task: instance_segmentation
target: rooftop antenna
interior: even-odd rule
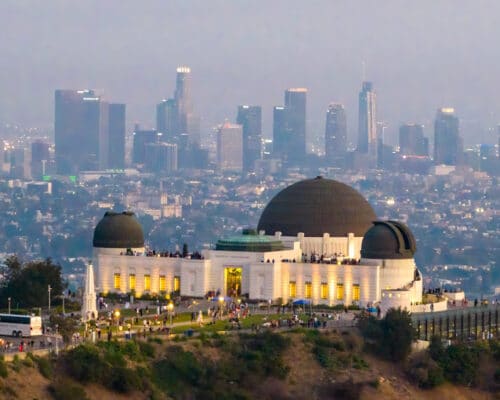
[[[362,80],[363,82],[366,81],[366,64],[364,60],[362,62]]]

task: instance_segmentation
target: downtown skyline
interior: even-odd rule
[[[280,0],[259,8],[246,3],[213,2],[209,11],[199,2],[166,5],[155,0],[143,6],[130,2],[100,4],[91,0],[84,5],[63,6],[62,2],[39,4],[6,1],[0,5],[0,16],[8,38],[17,38],[11,43],[8,39],[0,47],[4,55],[0,80],[4,94],[0,98],[0,121],[28,126],[51,127],[53,115],[52,95],[56,88],[101,88],[108,100],[127,104],[128,123],[154,127],[154,107],[160,100],[169,96],[176,87],[170,76],[178,65],[189,65],[193,72],[192,96],[204,133],[226,119],[235,121],[237,104],[261,104],[263,117],[263,137],[270,137],[272,130],[272,107],[281,104],[283,90],[290,87],[308,87],[308,137],[323,136],[325,111],[332,102],[345,104],[349,142],[357,143],[357,93],[362,79],[373,81],[377,97],[377,119],[388,123],[387,142],[396,143],[399,125],[409,122],[424,124],[427,137],[431,132],[436,109],[443,107],[454,107],[460,119],[465,143],[497,143],[496,125],[500,120],[500,105],[496,97],[496,77],[499,61],[491,51],[497,28],[493,17],[500,6],[493,2],[484,2],[477,6],[464,2],[424,2],[404,6],[394,1],[379,5],[369,1],[363,3],[363,15],[359,15],[355,6],[342,1],[334,5],[321,1],[306,7],[292,1],[284,12]]]

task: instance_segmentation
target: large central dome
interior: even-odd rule
[[[320,177],[295,183],[279,192],[268,204],[262,214],[258,224],[258,230],[264,230],[267,235],[272,235],[279,230],[283,236],[295,236],[300,232],[309,237],[321,237],[325,232],[333,236],[344,236],[351,232],[358,237],[362,237],[376,218],[375,212],[363,196],[354,189],[347,185],[337,181]]]

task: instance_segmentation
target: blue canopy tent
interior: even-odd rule
[[[293,306],[303,306],[305,312],[306,307],[305,306],[309,305],[310,307],[310,313],[312,316],[312,303],[310,300],[304,299],[298,299],[292,302]]]
[[[298,299],[292,302],[293,305],[309,305],[311,303],[310,300],[302,299]]]

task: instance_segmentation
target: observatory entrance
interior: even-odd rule
[[[241,296],[241,289],[242,271],[242,267],[236,267],[232,266],[224,268],[224,279],[225,283],[226,295],[232,297],[237,297]]]

